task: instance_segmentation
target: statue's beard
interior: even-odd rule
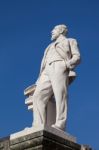
[[[52,36],[51,39],[51,41],[55,41],[58,37],[59,36]]]

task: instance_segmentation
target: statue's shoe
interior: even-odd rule
[[[54,124],[50,127],[52,127],[58,130],[63,131],[64,131],[64,129],[60,127],[55,124]]]

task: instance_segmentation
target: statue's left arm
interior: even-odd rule
[[[79,48],[76,40],[74,39],[69,38],[68,40],[68,44],[67,45],[67,40],[64,40],[60,45],[60,43],[56,45],[56,49],[59,54],[64,60],[66,64],[66,67],[70,70],[74,69],[80,62],[80,58],[81,60],[80,55]]]
[[[73,69],[79,64],[81,59],[79,49],[78,43],[77,43],[76,39],[69,39],[69,43],[71,52],[71,60],[70,58],[67,62],[67,66],[69,69]]]

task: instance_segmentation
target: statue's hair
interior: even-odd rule
[[[68,29],[66,25],[62,24],[60,25],[55,26],[55,28],[59,28],[61,33],[64,35],[66,35],[66,34],[68,31]]]

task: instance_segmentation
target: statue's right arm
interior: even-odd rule
[[[45,50],[44,55],[41,62],[40,72],[37,80],[35,84],[37,85],[41,75],[45,67],[45,60],[48,48],[50,47],[48,46]]]
[[[36,86],[38,84],[41,74],[44,68],[44,55],[43,58],[41,62],[40,72],[37,80],[35,84]]]

